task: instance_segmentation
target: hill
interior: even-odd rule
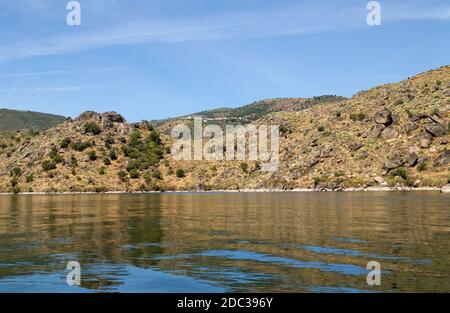
[[[0,109],[0,131],[8,131],[27,130],[40,131],[48,129],[57,125],[63,122],[66,118],[62,116],[55,115],[35,112],[25,111],[21,111],[4,109]]]
[[[163,134],[182,119],[159,123],[156,129],[148,123],[129,124],[118,113],[102,113],[86,112],[74,120],[69,120],[38,135],[21,132],[0,139],[0,192],[38,191],[81,192],[163,190],[219,190],[264,189],[288,190],[304,188],[339,190],[349,188],[363,188],[381,186],[396,188],[404,186],[427,187],[441,187],[449,183],[450,143],[449,127],[450,115],[450,66],[444,67],[423,73],[398,83],[380,86],[357,94],[350,99],[341,99],[308,106],[298,110],[271,110],[255,117],[254,123],[280,125],[280,163],[276,172],[262,172],[259,162],[225,161],[178,161],[173,159],[170,153],[173,139]],[[230,115],[226,113],[210,112],[206,114],[220,119],[222,113],[227,117],[237,117],[237,110]]]
[[[156,121],[153,121],[160,129],[164,134],[169,134],[174,125],[181,123],[191,124],[193,117],[202,117],[205,124],[215,124],[223,127],[228,124],[248,124],[254,122],[268,114],[278,112],[296,112],[318,105],[325,103],[345,100],[347,98],[331,95],[324,95],[311,98],[284,98],[268,99],[256,102],[237,108],[221,108],[199,112],[184,116]]]

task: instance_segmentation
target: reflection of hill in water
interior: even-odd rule
[[[43,196],[0,196],[0,278],[33,274],[37,272],[64,272],[66,261],[77,260],[82,264],[85,287],[102,289],[127,284],[127,265],[144,269],[159,270],[204,281],[210,281],[236,291],[289,291],[318,290],[322,287],[368,289],[365,280],[365,267],[368,261],[375,260],[380,262],[385,273],[382,278],[382,286],[374,290],[425,291],[449,291],[448,278],[450,215],[448,210],[450,199],[438,193],[324,193],[295,193],[273,194],[223,194],[103,195]],[[94,269],[104,263],[105,270],[112,266],[112,270],[99,271]]]

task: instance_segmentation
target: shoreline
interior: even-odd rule
[[[408,191],[406,192],[425,191],[438,191],[442,193],[449,193],[448,189],[445,186],[441,188],[437,187],[377,187],[355,188],[347,188],[338,190],[326,189],[297,188],[292,190],[274,189],[252,189],[230,190],[212,190],[208,191],[200,190],[172,191],[119,191],[97,192],[25,192],[16,194],[12,193],[0,193],[0,196],[21,195],[95,195],[126,194],[203,194],[226,193],[300,193],[315,192],[317,193],[324,192],[397,192]]]

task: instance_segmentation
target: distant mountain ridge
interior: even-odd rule
[[[64,116],[35,112],[27,111],[23,111],[4,109],[0,109],[0,131],[10,131],[25,130],[42,131],[53,127],[59,124],[64,122],[66,118]]]
[[[255,121],[269,113],[285,111],[293,112],[302,110],[318,104],[329,102],[347,100],[343,97],[334,95],[323,95],[311,98],[281,98],[267,99],[254,102],[250,104],[235,108],[220,108],[198,112],[188,115],[156,121],[158,124],[172,120],[183,119],[196,116],[208,120],[221,120],[238,121],[251,122]]]

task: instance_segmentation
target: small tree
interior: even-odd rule
[[[156,180],[161,180],[162,178],[162,174],[159,170],[155,170],[152,174],[153,178],[158,179]]]
[[[42,162],[42,167],[44,171],[48,172],[48,171],[56,169],[56,163],[54,161],[50,160],[46,160]]]
[[[176,174],[177,178],[184,178],[185,176],[185,171],[182,169],[177,169]]]
[[[240,165],[240,167],[242,171],[242,172],[247,173],[248,173],[248,164],[246,162],[242,162]]]
[[[121,172],[118,172],[118,176],[121,181],[123,182],[127,182],[128,180],[128,176],[127,172],[123,171],[119,171]]]
[[[99,135],[101,133],[101,129],[100,128],[96,123],[92,122],[89,122],[85,124],[84,128],[86,132],[95,135]]]
[[[90,161],[94,161],[97,160],[97,156],[95,151],[93,150],[88,153],[88,154]]]
[[[130,174],[130,178],[133,179],[138,179],[140,177],[140,173],[137,169],[133,169],[128,173]]]
[[[64,149],[68,148],[72,141],[70,138],[67,137],[65,138],[61,141],[60,147],[63,149]]]

